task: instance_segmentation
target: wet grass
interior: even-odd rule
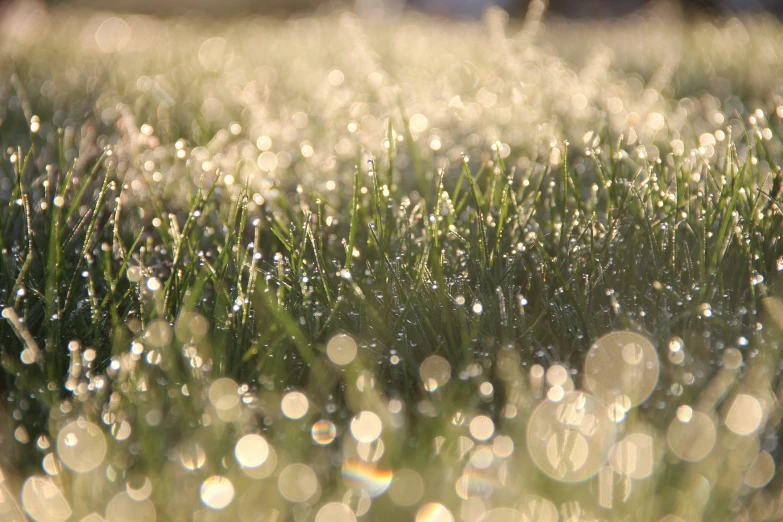
[[[2,489],[14,496],[26,477],[46,471],[78,520],[92,511],[125,521],[114,501],[155,510],[161,520],[209,519],[386,520],[510,520],[517,516],[570,520],[774,520],[781,512],[778,441],[783,251],[782,29],[770,19],[687,24],[675,18],[632,20],[610,28],[542,25],[535,12],[517,26],[491,11],[484,26],[401,17],[390,27],[345,15],[279,23],[256,19],[229,25],[136,18],[29,20],[25,30],[5,38],[0,68],[0,296],[4,321],[0,322]],[[618,401],[597,407],[597,431],[616,440],[642,433],[650,443],[648,472],[590,445],[583,453],[599,461],[586,482],[570,484],[579,464],[548,472],[529,450],[537,404],[568,403],[573,388],[601,392],[583,373],[587,354],[606,333],[641,333],[658,355],[644,360],[659,372],[637,408],[625,374],[616,373]],[[108,447],[108,456],[62,449],[77,417],[93,424],[80,428]],[[36,520],[58,520],[47,495],[31,493],[21,504]],[[248,447],[264,465],[251,466],[234,443],[250,432],[264,435]],[[227,490],[226,480],[237,500],[218,510]],[[362,412],[374,414],[383,429],[377,433]],[[277,461],[269,457],[257,457],[267,442]],[[543,447],[551,464],[561,453]],[[149,479],[152,493],[136,492]],[[544,423],[564,422],[560,412]]]

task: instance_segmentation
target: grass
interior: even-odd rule
[[[781,512],[778,441],[783,259],[783,82],[783,30],[775,19],[684,22],[672,13],[655,12],[610,26],[542,22],[535,8],[524,21],[509,23],[501,12],[490,11],[483,25],[404,16],[389,24],[342,14],[282,22],[256,19],[227,23],[59,13],[47,19],[30,18],[4,38],[0,60],[0,281],[1,325],[0,518],[23,509],[37,521],[79,520],[93,512],[110,520],[399,520],[667,520],[776,520]],[[615,346],[603,335],[626,331]],[[597,374],[584,371],[593,355]]]

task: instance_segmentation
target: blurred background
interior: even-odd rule
[[[684,11],[696,14],[719,15],[723,13],[755,11],[774,11],[783,12],[783,0],[685,0],[669,2],[663,2],[655,0],[549,0],[549,12],[571,18],[608,18],[624,16],[658,3],[678,4]],[[408,0],[409,6],[426,11],[447,15],[478,16],[488,5],[499,5],[513,14],[525,14],[529,0]]]
[[[405,9],[413,9],[436,15],[450,17],[480,17],[486,8],[494,5],[502,7],[513,15],[523,15],[530,0],[0,0],[0,17],[5,12],[64,6],[93,9],[166,15],[240,16],[247,13],[281,15],[346,7],[354,8],[361,14],[374,16],[400,12]],[[687,14],[697,16],[710,16],[765,11],[783,15],[783,0],[549,0],[549,13],[570,18],[611,18],[625,16],[655,4],[665,3],[673,4]]]

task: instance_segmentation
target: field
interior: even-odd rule
[[[522,21],[491,9],[482,22],[440,20],[405,13],[386,20],[333,12],[283,21],[263,18],[217,21],[54,11],[6,21],[0,43],[0,522],[36,522],[414,520],[418,522],[779,520],[783,515],[780,433],[783,324],[783,26],[774,18],[691,20],[664,8],[614,23],[551,21],[536,1]]]

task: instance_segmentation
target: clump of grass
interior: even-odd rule
[[[467,24],[403,18],[392,29],[369,26],[349,15],[275,23],[259,20],[227,26],[133,18],[97,18],[83,30],[73,18],[49,22],[46,40],[10,39],[0,58],[10,75],[0,78],[2,173],[0,181],[0,335],[4,421],[0,513],[23,509],[39,522],[99,514],[114,522],[134,511],[163,519],[369,519],[464,520],[622,520],[773,519],[780,511],[777,438],[780,347],[783,318],[779,272],[783,270],[781,142],[783,107],[774,66],[783,58],[765,43],[782,39],[783,32],[769,20],[673,26],[672,48],[662,56],[621,49],[628,27],[587,35],[597,43],[575,51],[550,44],[571,27],[538,34],[538,17],[511,28],[501,12],[490,12],[485,30]],[[630,350],[585,374],[586,359],[612,352],[609,332],[620,332]],[[754,57],[746,61],[713,50],[727,41]],[[166,52],[151,53],[146,35],[155,32],[169,44]],[[634,25],[634,34],[657,34],[662,26],[654,20]],[[720,86],[703,79],[709,68],[727,74]],[[602,370],[616,377],[614,384],[597,383]]]

